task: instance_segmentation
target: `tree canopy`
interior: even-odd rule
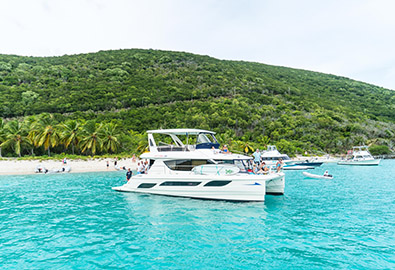
[[[282,151],[292,154],[308,152],[321,153],[339,153],[357,144],[370,144],[385,145],[390,149],[394,149],[395,125],[395,91],[337,76],[315,72],[241,61],[227,61],[189,53],[152,50],[131,49],[55,57],[29,57],[10,55],[0,55],[0,116],[4,119],[2,137],[4,142],[5,132],[19,129],[7,123],[16,119],[28,127],[30,133],[25,135],[33,141],[20,144],[28,149],[31,142],[36,149],[42,146],[48,151],[80,151],[86,154],[106,152],[135,151],[142,141],[130,138],[130,134],[143,134],[147,129],[188,127],[214,130],[235,142],[233,148],[247,149],[246,145],[263,148],[266,143],[277,144]],[[10,137],[1,149],[9,153],[15,153],[16,145],[12,146]],[[46,112],[53,115],[52,123],[44,124]],[[34,136],[38,136],[41,140],[34,141]],[[82,134],[90,135],[90,140]],[[29,121],[36,123],[33,127]]]

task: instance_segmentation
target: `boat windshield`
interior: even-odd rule
[[[202,134],[202,133],[198,135],[197,138],[196,142],[197,144],[204,143],[208,143],[213,142],[206,134]]]
[[[196,139],[196,149],[211,149],[213,146],[216,150],[217,149],[219,148],[219,144],[213,134],[205,133],[199,133]]]

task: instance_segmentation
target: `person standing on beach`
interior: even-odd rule
[[[128,171],[126,173],[126,180],[129,181],[132,175],[132,172],[130,168],[128,168]]]
[[[106,165],[108,170],[109,166],[109,161],[108,160]]]
[[[114,166],[115,168],[117,165],[117,163],[118,159],[119,158],[115,157]]]

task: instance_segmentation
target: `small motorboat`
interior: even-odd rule
[[[313,169],[316,167],[312,166],[308,166],[296,165],[285,165],[283,168],[283,170],[306,170]]]
[[[322,165],[323,163],[324,162],[313,161],[305,160],[307,161],[299,162],[295,163],[295,165],[306,166],[317,166],[317,167]]]
[[[329,174],[325,175],[326,174],[322,175],[312,174],[307,172],[303,172],[303,175],[309,178],[322,179],[333,179],[333,176]]]

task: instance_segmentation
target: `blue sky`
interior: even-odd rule
[[[0,53],[33,56],[48,56],[94,52],[102,50],[136,48],[182,51],[211,56],[219,59],[240,60],[311,70],[343,76],[395,90],[395,0],[333,0],[329,1],[305,0],[246,0],[242,1],[226,0],[146,0],[142,1],[122,0],[0,0],[0,30],[1,36]]]

